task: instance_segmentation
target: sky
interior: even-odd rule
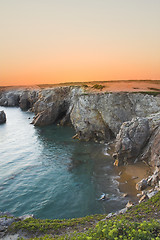
[[[0,0],[0,86],[5,85],[43,84],[52,83],[82,81],[99,81],[116,80],[139,79],[160,79],[160,0]]]

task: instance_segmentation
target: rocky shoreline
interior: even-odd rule
[[[115,147],[113,156],[115,160],[115,165],[123,164],[127,164],[128,162],[145,161],[154,168],[160,166],[160,94],[156,95],[154,93],[110,92],[89,92],[85,87],[75,86],[60,87],[41,89],[8,89],[0,91],[0,106],[11,107],[19,106],[24,111],[29,110],[35,113],[35,116],[32,122],[35,126],[42,126],[52,124],[54,123],[63,125],[70,124],[74,127],[76,134],[73,138],[77,138],[81,140],[100,142],[104,143],[112,141],[114,142]]]
[[[144,160],[154,167],[160,164],[159,155],[160,151],[159,147],[160,121],[160,93],[156,96],[147,93],[107,92],[90,92],[84,87],[69,86],[67,87],[60,87],[41,89],[25,89],[1,90],[0,95],[0,106],[4,106],[11,107],[18,106],[23,110],[29,110],[35,113],[35,116],[32,122],[35,126],[42,126],[55,123],[63,125],[70,124],[74,127],[76,134],[75,138],[82,140],[88,141],[90,140],[98,142],[110,142],[111,140],[115,142],[115,152],[114,157],[118,164],[125,164],[130,161]]]
[[[5,90],[0,92],[0,106],[11,107],[19,107],[24,111],[28,110],[34,112],[35,116],[32,122],[35,126],[43,126],[55,123],[63,125],[71,124],[74,128],[77,134],[72,138],[76,138],[80,140],[100,142],[101,143],[108,143],[112,142],[114,149],[113,159],[116,166],[124,164],[125,165],[139,161],[143,161],[153,168],[153,174],[145,179],[142,179],[136,186],[137,190],[141,191],[138,196],[140,203],[154,196],[160,189],[160,95],[154,95],[146,93],[108,92],[88,92],[85,87],[79,87],[69,86],[67,87],[60,87],[45,89],[23,89]],[[126,212],[127,210],[132,204],[128,203],[125,209],[119,211],[117,214]],[[4,225],[4,229],[11,223],[6,222],[6,226],[5,224],[0,224],[1,228]],[[107,218],[114,216],[111,213]],[[2,228],[0,232],[4,232]]]

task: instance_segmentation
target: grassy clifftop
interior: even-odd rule
[[[153,239],[160,240],[160,192],[153,197],[147,201],[135,206],[131,207],[125,214],[121,214],[108,219],[107,219],[105,215],[99,215],[89,216],[82,218],[73,219],[65,220],[46,220],[36,219],[30,218],[23,221],[18,221],[12,224],[8,230],[8,232],[12,234],[20,232],[28,236],[28,239],[62,239],[73,239],[71,240],[84,239],[88,240],[95,239],[144,239]]]

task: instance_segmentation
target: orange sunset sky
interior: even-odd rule
[[[0,2],[0,85],[16,85],[83,81],[100,81],[126,79],[160,79],[160,0],[5,0]]]

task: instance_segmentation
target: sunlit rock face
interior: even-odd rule
[[[35,119],[34,117],[33,124],[36,126],[41,126],[48,125],[54,123],[59,120],[63,118],[66,114],[69,108],[70,104],[70,87],[58,87],[58,88],[42,90],[43,91],[39,92],[39,96],[38,99],[33,106],[32,109],[36,114]]]
[[[96,94],[94,93],[90,93],[78,94],[80,95],[72,100],[73,107],[72,111],[70,115],[71,121],[75,129],[78,134],[80,139],[84,139],[89,140],[89,139],[98,140],[104,140],[108,141],[117,135],[123,122],[130,121],[135,117],[146,117],[151,114],[160,111],[160,98],[148,95],[137,93],[100,93]]]
[[[23,110],[25,111],[32,108],[36,101],[37,102],[39,98],[39,90],[25,90],[20,94],[19,99],[19,107]]]
[[[150,137],[150,133],[149,122],[147,118],[143,118],[137,117],[138,118],[133,118],[131,121],[125,122],[122,125],[118,134],[117,133],[115,148],[115,152],[114,156],[116,160],[117,159],[119,163],[124,163],[130,160],[134,159],[138,156]]]

